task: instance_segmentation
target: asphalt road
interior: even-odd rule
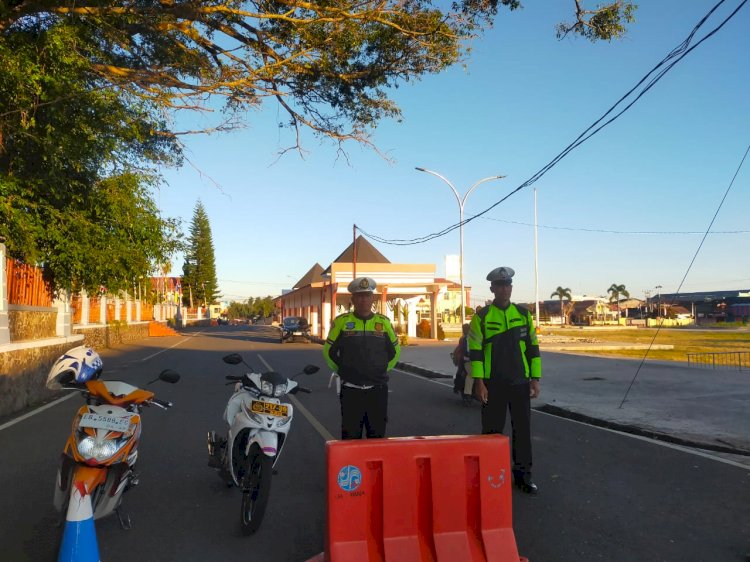
[[[325,435],[339,436],[338,400],[329,385],[320,345],[299,343],[279,345],[275,329],[225,326],[182,336],[144,340],[141,344],[103,351],[105,377],[142,385],[165,368],[176,369],[183,377],[176,386],[158,382],[150,387],[161,398],[175,402],[170,412],[155,408],[145,411],[139,462],[142,483],[127,495],[125,503],[134,523],[132,530],[123,531],[115,516],[96,522],[102,561],[253,561],[300,562],[323,550],[325,515]],[[541,490],[536,498],[513,493],[514,529],[520,553],[534,562],[621,561],[729,562],[750,560],[750,473],[743,469],[652,442],[534,412],[535,479]],[[222,414],[231,389],[224,385],[224,374],[241,374],[241,366],[224,365],[220,357],[231,352],[241,352],[252,366],[262,367],[261,359],[275,370],[291,375],[310,362],[321,366],[321,372],[298,380],[315,392],[295,396],[312,415],[312,422],[298,410],[272,485],[271,499],[263,525],[254,537],[239,534],[240,492],[226,488],[206,463],[205,432],[210,429],[222,429]],[[55,561],[60,533],[51,501],[57,463],[80,399],[75,396],[0,430],[0,560]],[[450,389],[450,381],[436,381],[397,371],[391,377],[389,436],[471,434],[479,430],[479,406],[464,408]]]

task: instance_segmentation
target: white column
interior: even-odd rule
[[[311,313],[310,325],[312,329],[312,334],[316,336],[319,335],[319,319],[318,321],[319,313],[316,307]]]
[[[0,345],[6,344],[10,343],[10,338],[8,314],[8,293],[6,269],[6,248],[4,243],[0,240]]]
[[[142,302],[140,299],[135,301],[136,321],[141,323],[142,319]]]
[[[115,308],[115,321],[117,321],[121,320],[121,307],[122,299],[118,296],[114,298]]]
[[[81,298],[80,304],[81,308],[81,319],[80,321],[81,325],[88,325],[90,322],[90,298],[88,294],[85,289],[82,289],[80,294]]]
[[[133,320],[132,316],[132,312],[131,307],[133,303],[133,301],[128,297],[130,296],[126,293],[125,292],[126,304],[126,321],[129,325]]]
[[[60,294],[60,297],[55,299],[54,304],[57,309],[56,330],[56,335],[59,337],[68,337],[72,335],[72,318],[70,304],[70,297],[67,291],[62,290]]]
[[[331,302],[324,302],[322,305],[322,322],[323,332],[320,337],[326,338],[330,329],[331,321]]]
[[[107,298],[105,294],[101,294],[100,299],[100,314],[99,323],[106,325],[107,321]]]

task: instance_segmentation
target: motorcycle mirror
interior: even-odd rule
[[[309,364],[303,370],[304,373],[308,375],[313,374],[319,371],[319,367],[315,365]]]
[[[235,353],[224,356],[222,359],[224,362],[230,364],[235,365],[243,362],[243,361],[242,357],[238,354]]]
[[[180,380],[180,376],[177,372],[170,369],[166,369],[161,372],[157,378],[147,383],[149,385],[159,380],[170,383],[174,384]]]

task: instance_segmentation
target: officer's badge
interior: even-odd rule
[[[384,327],[383,323],[375,323],[374,326],[374,330],[377,332],[383,332],[384,328]]]
[[[359,284],[359,288],[361,289],[365,289],[366,290],[370,288],[369,283],[369,279],[365,277],[360,280]]]
[[[345,329],[349,330],[353,330],[355,327],[355,322],[347,322],[345,326]]]

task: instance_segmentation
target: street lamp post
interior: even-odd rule
[[[483,183],[491,180],[500,179],[506,176],[497,175],[484,178],[475,183],[466,193],[462,198],[452,183],[442,175],[434,171],[420,167],[415,167],[416,170],[436,176],[445,182],[450,188],[454,194],[459,207],[460,219],[459,227],[460,241],[460,265],[461,305],[461,325],[465,324],[466,319],[465,314],[466,305],[465,300],[464,280],[463,271],[463,234],[464,206],[467,199],[471,192]]]
[[[661,309],[660,290],[662,287],[661,285],[657,285],[655,288],[657,291],[657,317],[661,317],[662,316]]]

